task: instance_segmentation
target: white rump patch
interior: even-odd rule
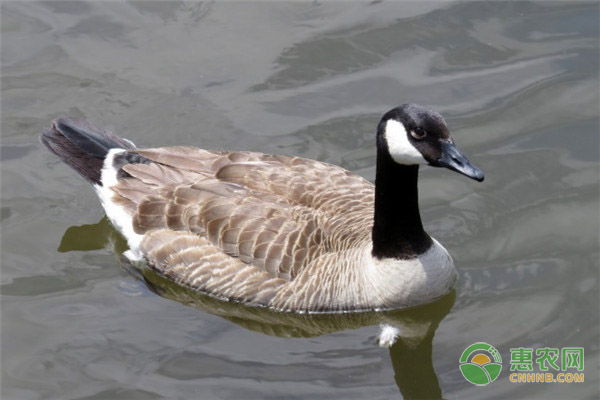
[[[390,154],[393,160],[399,164],[410,165],[423,164],[427,164],[427,162],[418,150],[412,145],[407,137],[407,133],[405,127],[401,122],[391,119],[387,121],[385,129],[385,137]]]
[[[101,173],[101,179],[102,185],[93,185],[101,201],[107,215],[112,223],[124,236],[127,239],[130,250],[125,253],[126,257],[133,261],[141,259],[141,255],[139,252],[139,245],[144,236],[135,233],[133,229],[132,216],[128,214],[124,208],[116,204],[113,200],[114,192],[111,188],[118,183],[117,174],[118,170],[113,167],[113,160],[115,155],[127,151],[119,148],[113,148],[107,153]]]

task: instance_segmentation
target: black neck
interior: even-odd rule
[[[418,174],[418,165],[400,165],[394,162],[387,151],[378,149],[375,187],[375,206],[374,223],[372,235],[373,246],[372,255],[377,258],[389,258],[406,259],[413,258],[425,252],[432,244],[432,240],[423,229],[418,206],[418,190],[417,186]]]

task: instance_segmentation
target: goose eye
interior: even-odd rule
[[[416,129],[410,131],[411,136],[416,139],[422,139],[426,136],[426,132],[424,131],[420,128],[416,128]]]

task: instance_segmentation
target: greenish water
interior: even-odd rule
[[[415,398],[482,399],[513,398],[564,399],[599,398],[599,106],[599,3],[567,2],[353,2],[332,4],[316,2],[212,3],[176,2],[6,2],[2,2],[1,237],[1,347],[2,399],[259,399],[263,398],[366,399]],[[124,243],[107,221],[91,187],[39,145],[37,137],[53,118],[66,115],[88,119],[144,146],[185,144],[209,148],[241,149],[303,156],[338,164],[372,180],[375,160],[374,131],[382,112],[407,101],[428,105],[445,115],[457,144],[487,175],[482,185],[446,170],[422,168],[420,184],[421,209],[426,229],[450,250],[460,273],[456,291],[424,308],[400,312],[346,316],[293,317],[218,302],[175,287],[145,271],[130,271],[118,262]],[[585,383],[510,383],[510,348],[570,347],[585,348]],[[496,346],[503,358],[503,369],[497,381],[482,387],[472,386],[461,375],[457,362],[464,348],[480,340]],[[389,350],[375,345],[380,322],[401,327],[403,338]]]

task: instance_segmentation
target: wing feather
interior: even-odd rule
[[[276,296],[282,297],[282,285],[297,279],[306,280],[310,277],[302,273],[314,260],[324,255],[369,239],[372,222],[373,185],[364,179],[336,166],[295,157],[266,155],[258,153],[209,151],[188,147],[164,148],[132,151],[150,162],[124,165],[119,182],[112,188],[116,201],[132,213],[135,232],[144,235],[140,248],[149,264],[178,282],[218,296],[265,304]],[[296,288],[302,282],[294,282]]]

